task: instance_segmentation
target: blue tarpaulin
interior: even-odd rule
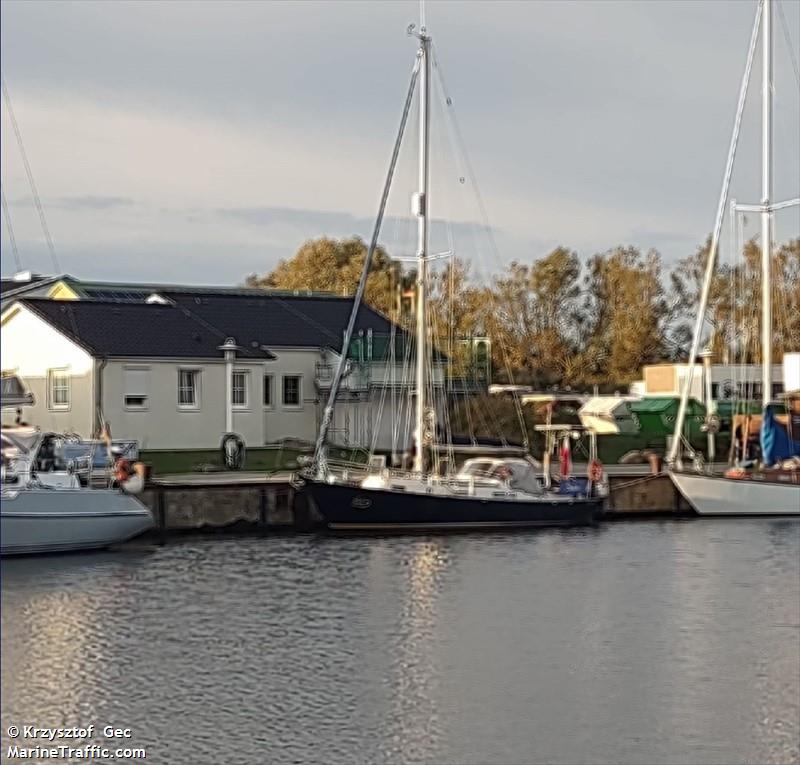
[[[800,441],[792,439],[790,430],[776,419],[777,410],[783,408],[776,405],[769,405],[764,409],[761,431],[761,446],[764,465],[771,466],[783,460],[796,456],[800,456]]]

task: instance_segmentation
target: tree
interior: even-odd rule
[[[273,271],[262,277],[251,275],[245,280],[248,286],[266,287],[288,290],[328,291],[338,295],[351,296],[355,293],[368,249],[367,245],[358,236],[340,240],[325,237],[306,241],[291,260],[281,260]],[[402,277],[401,265],[389,256],[383,247],[378,246],[373,256],[365,294],[366,303],[386,315],[390,315],[395,308],[399,281]]]
[[[428,309],[431,339],[434,345],[450,359],[451,372],[456,375],[468,374],[473,362],[471,347],[462,342],[485,333],[486,291],[471,284],[469,264],[457,258],[453,258],[441,269],[431,274],[428,290]]]
[[[750,239],[743,247],[741,260],[735,264],[723,263],[715,270],[705,316],[707,328],[706,344],[711,348],[715,358],[727,363],[757,363],[761,360],[762,279],[761,248],[756,239]],[[778,247],[772,256],[773,356],[777,363],[785,351],[800,348],[800,239],[794,239]],[[697,312],[710,245],[710,238],[693,255],[679,262],[671,276],[673,299],[677,317],[670,335],[683,350],[679,357],[684,359],[688,353],[694,321]]]
[[[589,372],[587,382],[626,384],[637,378],[643,365],[663,359],[666,353],[665,332],[669,314],[664,288],[661,281],[661,257],[654,249],[643,255],[636,247],[618,247],[605,253],[595,255],[588,261],[588,272],[585,278],[584,329],[587,343],[582,356],[583,365]]]
[[[513,373],[516,382],[539,384],[562,383],[569,372],[576,352],[576,335],[574,330],[579,289],[580,263],[576,252],[560,247],[530,265],[514,262],[509,265],[504,275],[496,279],[485,299],[490,309],[486,314],[486,322],[495,350],[498,369],[504,369],[508,378]]]

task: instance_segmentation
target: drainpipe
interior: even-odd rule
[[[108,361],[108,357],[104,356],[96,366],[95,395],[94,433],[98,438],[101,434],[104,418],[103,413],[103,373]]]

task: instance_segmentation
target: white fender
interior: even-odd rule
[[[134,464],[134,474],[120,485],[121,490],[128,494],[139,494],[145,489],[145,467],[143,463],[138,462]]]

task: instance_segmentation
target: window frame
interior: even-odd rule
[[[131,393],[131,397],[140,398],[144,398],[144,403],[140,405],[127,403],[129,395],[126,389],[126,372],[131,371],[138,371],[148,373],[148,383],[147,388],[150,389],[150,383],[149,374],[152,368],[148,365],[125,365],[123,368],[123,391],[122,395],[123,401],[123,409],[126,411],[149,411],[150,395],[149,389],[142,397]]]
[[[201,381],[202,371],[199,367],[178,367],[178,373],[177,396],[177,406],[180,411],[198,411],[201,407],[201,401],[202,385]],[[194,403],[181,403],[181,390],[187,387],[181,385],[183,373],[192,374],[194,383],[193,387],[194,395]]]
[[[283,373],[281,380],[281,404],[283,409],[292,410],[298,410],[303,408],[303,396],[302,392],[303,384],[303,375],[299,373]],[[286,389],[285,387],[287,378],[297,379],[297,404],[290,404],[286,403]]]
[[[47,406],[50,411],[69,411],[71,408],[71,387],[72,378],[68,366],[47,369]],[[61,387],[66,390],[66,401],[63,403],[57,403],[55,399],[55,385],[56,375],[67,381],[65,385]]]
[[[234,368],[231,373],[231,399],[230,404],[233,410],[241,411],[249,409],[250,399],[250,370],[246,369],[238,369]],[[235,384],[236,375],[242,375],[244,382],[243,388],[244,398],[243,404],[234,402]]]
[[[262,378],[262,408],[266,410],[275,410],[275,372],[264,372]],[[266,391],[269,391],[269,403],[266,402]]]

